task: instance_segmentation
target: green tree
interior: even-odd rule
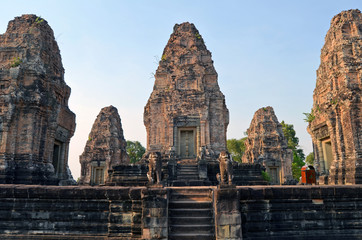
[[[293,155],[292,170],[293,178],[298,180],[301,176],[301,167],[305,165],[305,155],[302,149],[298,148],[299,146],[299,139],[300,138],[296,137],[296,133],[292,124],[288,124],[283,121],[281,123],[284,135],[287,141],[288,148],[292,150],[293,151]]]
[[[127,145],[126,149],[127,153],[128,154],[130,158],[130,162],[133,163],[134,163],[140,160],[145,152],[145,148],[143,147],[139,141],[131,141],[127,140]]]
[[[245,137],[241,139],[231,139],[227,140],[227,148],[229,152],[235,161],[241,162],[241,158],[243,154],[245,151],[245,145],[244,143],[247,138],[248,137]]]
[[[314,163],[314,153],[312,152],[308,154],[305,161],[307,165],[312,165],[313,167]]]

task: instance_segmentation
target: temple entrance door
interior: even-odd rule
[[[195,157],[195,146],[196,148],[195,140],[196,142],[195,134],[195,130],[193,129],[181,129],[179,133],[180,133],[179,148],[179,154],[181,158],[191,158]]]
[[[63,162],[64,154],[62,153],[63,149],[63,145],[61,142],[57,141],[54,142],[53,153],[53,157],[52,162],[56,176],[60,177],[60,176],[62,173],[62,169],[64,164]]]
[[[92,182],[93,185],[97,185],[104,184],[104,168],[102,167],[93,167]]]
[[[272,184],[279,184],[279,173],[277,168],[273,167],[274,168],[270,168],[270,179]]]
[[[332,164],[333,160],[332,147],[330,138],[322,142],[323,151],[323,155],[325,163],[325,169],[328,174],[329,169]]]

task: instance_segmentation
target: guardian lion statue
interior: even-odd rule
[[[217,175],[217,179],[218,179],[220,184],[227,184],[232,185],[233,173],[233,166],[232,161],[230,155],[227,151],[222,151],[219,156],[218,160],[219,162],[220,174]]]
[[[149,170],[147,174],[147,175],[149,182],[149,183],[154,184],[154,183],[158,184],[161,182],[162,164],[162,160],[159,152],[152,152],[149,154],[148,161]]]

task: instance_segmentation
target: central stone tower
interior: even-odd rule
[[[147,132],[147,152],[159,152],[163,155],[175,154],[178,159],[194,159],[201,154],[216,159],[219,153],[226,150],[226,133],[229,120],[229,113],[225,103],[225,98],[218,85],[216,72],[211,57],[211,52],[207,50],[203,39],[193,24],[187,22],[180,24],[176,24],[168,42],[164,50],[155,75],[155,81],[153,90],[144,110],[144,122]]]

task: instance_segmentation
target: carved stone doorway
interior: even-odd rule
[[[182,158],[192,158],[196,157],[196,128],[182,128],[180,129],[179,130],[179,156]]]
[[[323,154],[325,169],[325,170],[327,174],[333,161],[332,147],[330,138],[326,139],[327,140],[322,141],[322,146]]]
[[[93,171],[92,174],[92,185],[97,185],[104,184],[104,168],[102,167],[93,167],[92,170]]]
[[[274,167],[272,167],[268,170],[270,170],[270,180],[271,184],[276,184],[276,185],[280,184],[279,177],[280,179],[279,174],[278,168]]]
[[[63,143],[59,142],[60,141],[56,141],[54,142],[53,151],[53,157],[52,162],[54,169],[54,171],[57,177],[60,177],[62,173],[62,171],[64,164],[64,158],[63,147]]]

